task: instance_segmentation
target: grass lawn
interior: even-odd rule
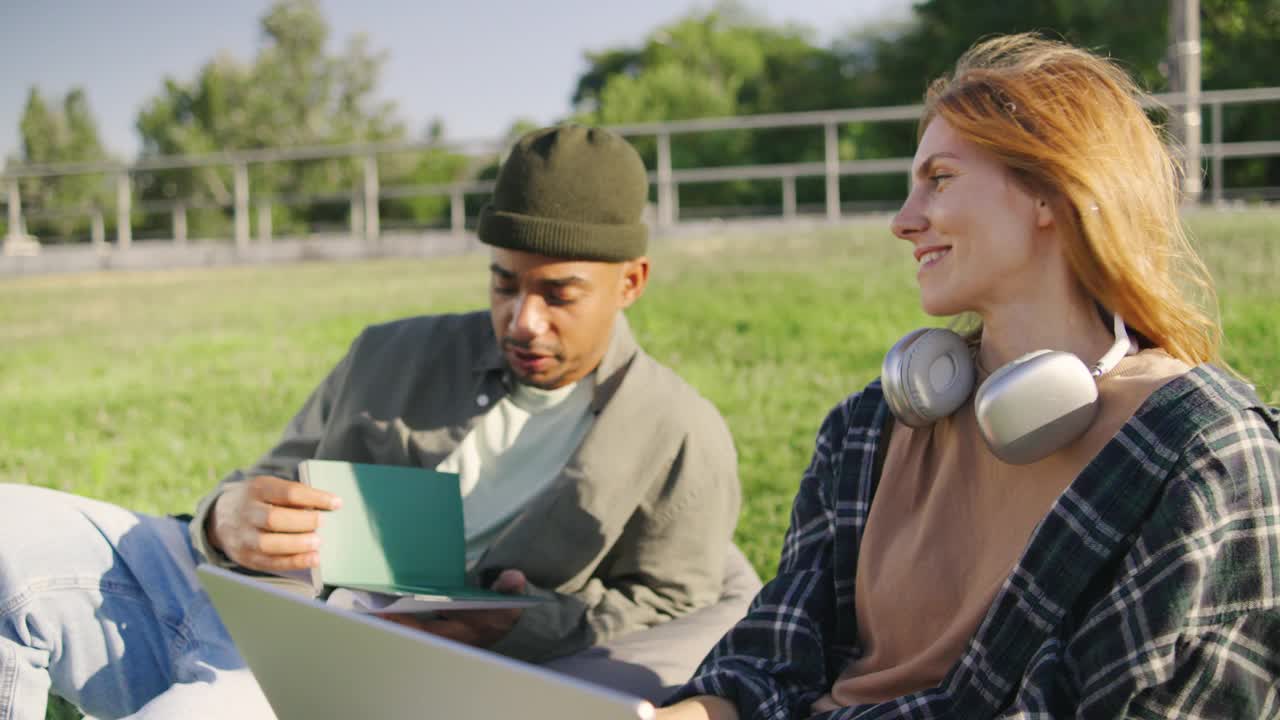
[[[271,445],[287,420],[364,325],[412,314],[468,310],[486,304],[487,255],[479,253],[459,258],[28,278],[0,283],[0,482],[31,483],[72,491],[154,513],[187,512],[226,471],[251,461]],[[906,331],[931,321],[917,307],[911,256],[882,218],[833,228],[748,235],[712,235],[665,240],[655,244],[652,286],[629,316],[641,344],[709,397],[727,418],[739,450],[744,501],[737,539],[764,578],[772,576],[794,489],[809,456],[817,427],[832,405],[877,375],[884,351]],[[1280,405],[1280,214],[1255,212],[1193,214],[1188,220],[1219,284],[1227,361],[1257,384],[1263,398]]]

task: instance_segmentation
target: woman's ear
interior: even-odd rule
[[[1036,221],[1036,226],[1041,229],[1051,227],[1055,221],[1053,204],[1041,196],[1036,201],[1035,213]]]

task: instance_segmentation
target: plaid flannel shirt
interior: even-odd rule
[[[1264,406],[1250,388],[1212,366],[1199,366],[1156,391],[1059,498],[1041,522],[963,654],[939,686],[877,704],[848,707],[817,716],[827,720],[886,718],[1255,718],[1280,716],[1280,411]],[[860,652],[853,601],[859,547],[878,479],[872,468],[888,413],[878,380],[837,406],[825,420],[796,498],[776,577],[761,590],[744,619],[722,639],[672,701],[704,693],[733,700],[744,718],[809,718],[811,705]]]

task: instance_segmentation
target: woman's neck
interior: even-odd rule
[[[1070,352],[1090,367],[1115,343],[1111,323],[1102,319],[1093,301],[1082,292],[1076,293],[1066,302],[1038,298],[981,312],[983,325],[978,360],[981,367],[992,370],[1030,352],[1045,349]]]

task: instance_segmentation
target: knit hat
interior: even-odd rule
[[[619,262],[645,254],[648,228],[640,221],[649,193],[646,168],[635,149],[623,138],[604,129],[567,125],[536,130],[523,136],[514,146],[499,173],[491,201],[481,210],[477,233],[480,240],[489,245],[568,259]]]

